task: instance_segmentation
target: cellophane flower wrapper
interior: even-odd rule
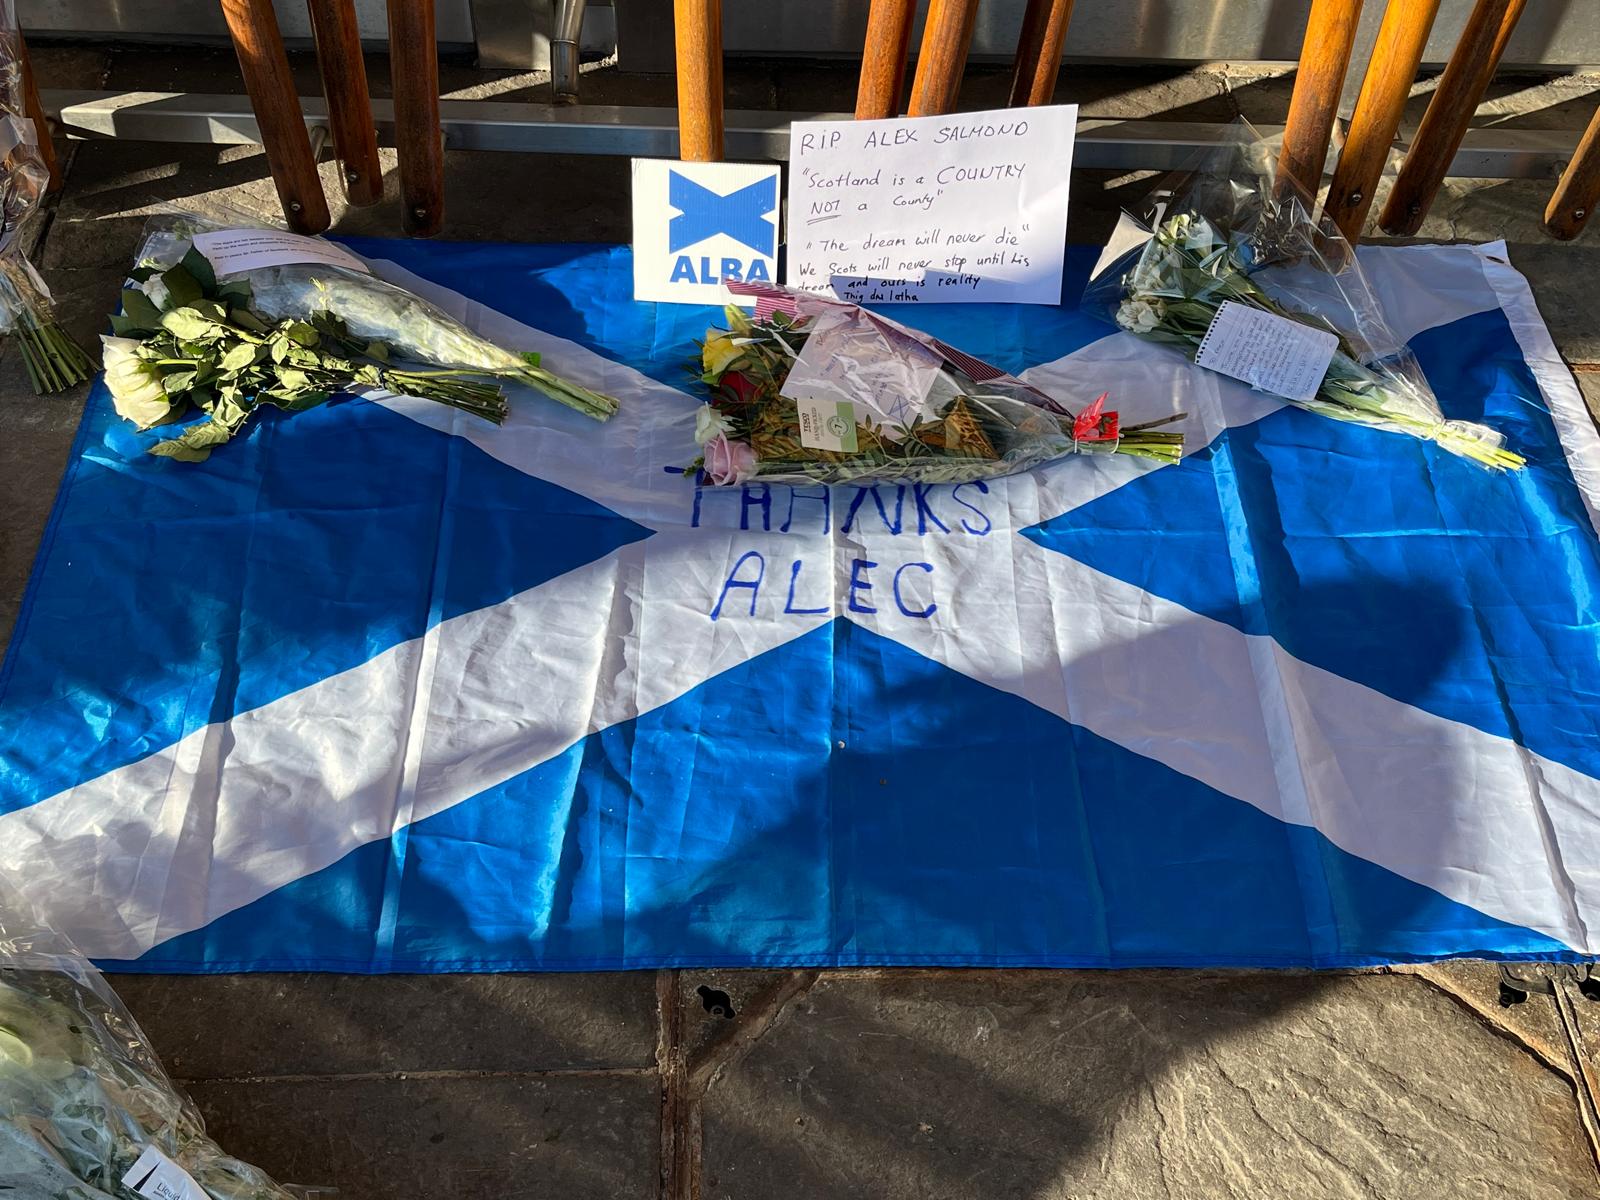
[[[933,338],[849,302],[772,285],[730,284],[730,290],[756,300],[754,318],[730,307],[727,330],[708,330],[697,373],[711,395],[696,421],[703,477],[713,484],[735,484],[751,479],[788,483],[961,482],[1021,472],[1073,453],[1133,453],[1175,462],[1181,452],[1182,435],[1143,428],[1124,432],[1102,401],[1077,414],[1023,381]],[[833,424],[828,444],[818,445],[813,436],[823,409],[822,425]]]
[[[94,363],[56,324],[50,292],[24,253],[26,227],[36,215],[49,183],[49,170],[38,144],[39,133],[26,111],[21,62],[21,41],[12,0],[0,0],[0,191],[0,334],[15,338],[21,345],[27,369],[36,393],[58,392],[90,377]]]
[[[546,365],[489,341],[422,297],[361,268],[324,262],[302,262],[217,271],[219,281],[241,279],[250,283],[253,308],[269,318],[307,320],[320,311],[336,314],[353,335],[385,343],[399,357],[439,367],[474,371],[509,382],[524,384],[601,421],[615,413],[616,401],[560,379]],[[248,217],[219,220],[188,212],[170,211],[150,218],[136,257],[136,266],[163,270],[180,264],[199,234],[257,229],[282,232]]]
[[[43,920],[18,891],[0,879],[0,1194],[18,1200],[138,1200],[138,1194],[121,1181],[150,1146],[183,1170],[213,1200],[292,1200],[303,1192],[283,1188],[258,1169],[228,1155],[206,1135],[203,1121],[190,1098],[171,1082],[142,1031],[101,974],[68,939]]]
[[[1485,425],[1446,418],[1416,359],[1391,328],[1352,247],[1329,218],[1313,219],[1314,200],[1292,180],[1276,177],[1277,147],[1240,120],[1217,146],[1198,153],[1191,165],[1164,178],[1136,212],[1124,212],[1086,287],[1081,308],[1139,337],[1168,346],[1194,361],[1220,305],[1232,301],[1334,334],[1339,342],[1320,388],[1311,400],[1285,398],[1320,415],[1417,436],[1491,468],[1519,467],[1522,459],[1503,447],[1502,435]]]

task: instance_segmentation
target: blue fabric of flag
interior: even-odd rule
[[[1348,966],[1459,955],[1573,957],[1563,943],[1461,904],[1138,754],[844,620],[834,620],[444,811],[112,969],[139,971],[445,971],[839,964]],[[14,812],[367,660],[455,615],[485,608],[652,534],[630,519],[383,407],[351,400],[258,426],[202,467],[155,461],[95,388],[0,677],[0,814]],[[1600,545],[1547,408],[1506,316],[1496,309],[1423,332],[1411,343],[1448,414],[1496,425],[1532,464],[1511,482],[1408,438],[1285,410],[1227,431],[1202,451],[1024,532],[1035,543],[1405,703],[1521,745],[1585,775],[1600,777]],[[628,252],[615,247],[468,245],[350,239],[351,245],[685,391],[693,342],[721,318],[716,309],[633,303]],[[886,312],[1015,372],[1063,357],[1110,332],[1069,302],[1061,306],[890,306]],[[1077,296],[1096,252],[1072,247],[1063,294]]]

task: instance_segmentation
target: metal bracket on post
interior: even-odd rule
[[[554,31],[551,41],[551,77],[555,103],[559,105],[579,103],[579,84],[581,33],[588,0],[557,0]]]

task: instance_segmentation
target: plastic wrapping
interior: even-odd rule
[[[132,1200],[160,1194],[155,1184],[164,1180],[175,1200],[291,1200],[296,1195],[256,1168],[230,1156],[207,1137],[202,1119],[191,1100],[170,1081],[139,1027],[101,975],[65,937],[42,922],[22,897],[0,880],[0,1194],[11,1200]],[[125,1182],[137,1162],[142,1168]]]
[[[1086,288],[1081,306],[1127,331],[1196,359],[1224,303],[1236,304],[1333,335],[1336,341],[1326,373],[1300,396],[1265,387],[1314,413],[1431,439],[1447,450],[1491,467],[1519,467],[1523,459],[1502,447],[1502,436],[1484,425],[1446,419],[1414,356],[1393,334],[1353,251],[1330,219],[1313,220],[1314,201],[1291,181],[1275,177],[1276,148],[1245,122],[1237,121],[1222,144],[1199,154],[1191,166],[1164,179],[1137,214],[1124,213]]]
[[[1145,426],[1123,429],[1104,397],[1077,414],[1020,380],[933,338],[848,302],[768,285],[729,284],[732,290],[756,297],[756,316],[728,308],[728,330],[708,330],[697,372],[712,394],[697,416],[696,436],[704,455],[694,466],[712,484],[735,484],[751,478],[794,483],[961,482],[1020,472],[1072,453],[1121,453],[1174,461],[1181,455],[1182,436]]]
[[[38,144],[39,133],[26,112],[21,40],[12,0],[0,0],[0,192],[0,333],[18,338],[35,392],[56,392],[88,378],[94,368],[86,353],[55,324],[50,292],[24,254],[25,239],[22,235],[28,220],[37,212],[49,183],[49,170]]]
[[[138,253],[136,272],[161,271],[180,264],[200,237],[202,253],[214,261],[218,281],[243,280],[250,285],[253,308],[266,318],[308,320],[319,312],[334,312],[354,336],[382,342],[402,358],[525,385],[601,421],[616,412],[616,401],[564,380],[532,357],[500,347],[475,333],[435,305],[365,269],[359,259],[326,240],[289,234],[246,217],[224,223],[189,213],[171,212],[150,218]],[[276,257],[269,251],[250,254],[234,247],[227,260],[207,239],[256,232],[274,239],[284,248]],[[293,257],[297,246],[316,261],[280,261]],[[160,286],[144,279],[142,287]]]

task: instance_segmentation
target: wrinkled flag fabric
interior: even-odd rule
[[[157,459],[94,389],[0,677],[0,865],[91,955],[113,969],[422,971],[833,964],[1342,966],[1462,955],[1571,957],[1599,952],[1600,884],[1600,439],[1522,279],[1500,245],[1364,249],[1389,317],[1416,351],[1447,414],[1499,427],[1530,466],[1498,475],[1411,438],[1317,418],[1102,325],[1065,306],[890,306],[887,313],[1020,375],[1075,410],[1108,390],[1125,426],[1182,410],[1190,451],[1180,465],[1080,455],[1014,478],[955,486],[695,488],[696,341],[718,312],[633,302],[625,249],[352,241],[352,248],[496,339],[623,403],[603,427],[527,393],[500,429],[428,403],[378,396],[262,422],[200,466]],[[1076,298],[1095,254],[1071,253],[1064,295]]]

